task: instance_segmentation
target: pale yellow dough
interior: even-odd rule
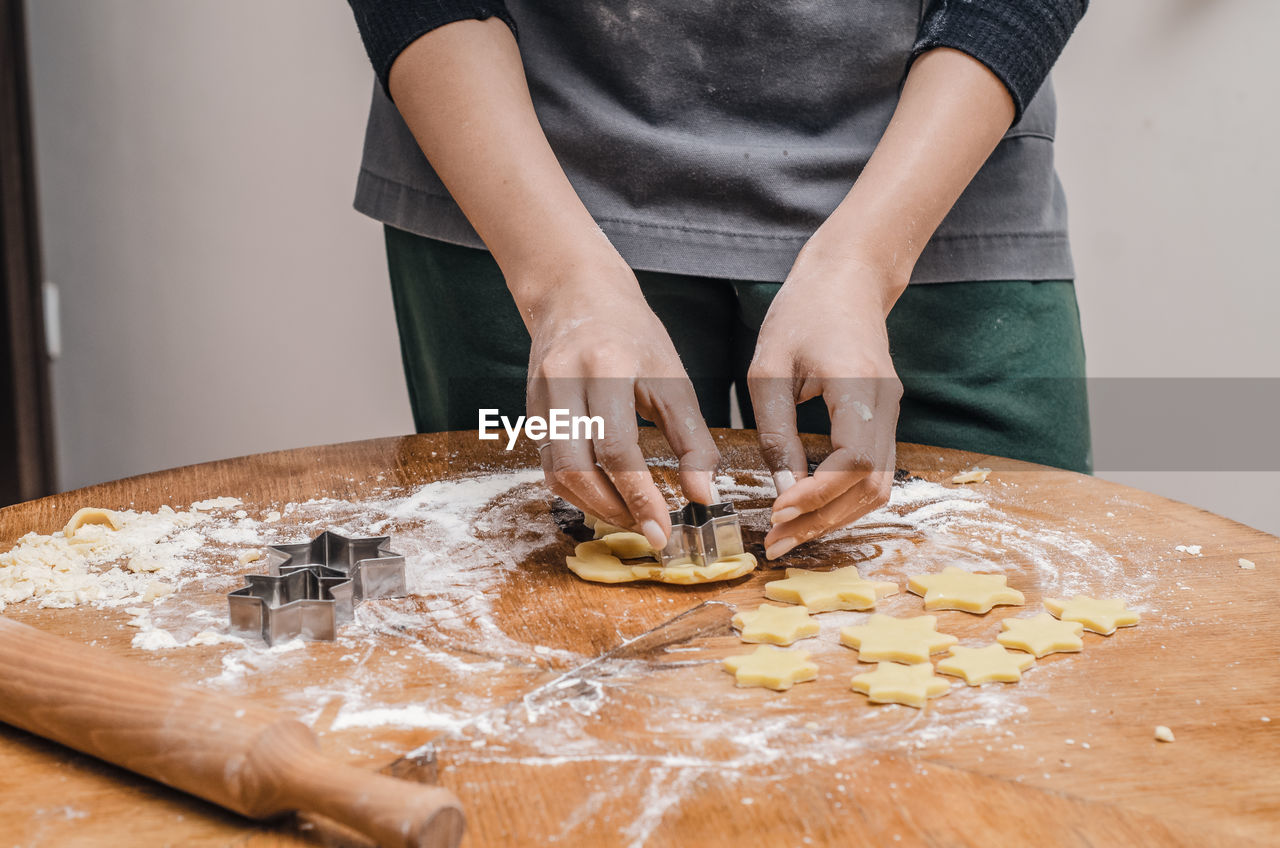
[[[1119,598],[1099,599],[1078,595],[1067,601],[1051,598],[1044,599],[1044,606],[1062,621],[1073,621],[1082,623],[1085,629],[1104,635],[1111,635],[1119,627],[1133,626],[1139,623],[1140,617],[1137,612],[1127,609],[1125,601]]]
[[[768,645],[762,645],[750,654],[729,657],[724,662],[724,669],[733,674],[739,687],[764,687],[780,691],[789,690],[795,683],[813,680],[817,677],[818,666],[809,660],[810,652],[802,650],[785,650]]]
[[[991,468],[974,468],[955,475],[950,479],[953,484],[964,484],[981,483],[986,482],[991,471]]]
[[[732,617],[732,626],[739,631],[742,641],[750,643],[765,643],[787,646],[800,639],[815,635],[820,631],[820,626],[809,614],[808,610],[801,606],[780,606],[762,604],[754,610],[739,612]]]
[[[1082,632],[1083,624],[1073,621],[1061,621],[1046,612],[1030,618],[1003,619],[1002,626],[1004,631],[997,636],[997,641],[1006,647],[1029,653],[1038,658],[1057,652],[1080,652],[1083,648]]]
[[[940,573],[914,576],[909,578],[908,588],[910,592],[923,596],[925,610],[952,609],[978,614],[989,612],[995,605],[1024,605],[1025,599],[1022,593],[1006,586],[1007,578],[1002,575],[973,573],[951,565]]]
[[[869,700],[874,703],[896,703],[919,708],[923,708],[929,699],[943,695],[950,689],[950,685],[945,679],[934,675],[932,663],[925,661],[909,665],[905,665],[889,662],[880,662],[874,671],[857,675],[851,679],[851,689],[868,695]]]
[[[631,565],[623,562],[612,552],[607,540],[593,540],[576,545],[575,554],[567,558],[567,566],[579,577],[593,582],[616,583],[646,580],[676,584],[696,584],[728,580],[742,576],[754,570],[757,564],[753,554],[745,553],[724,559],[706,566],[697,566],[691,562],[674,564],[665,567],[656,562]]]
[[[880,661],[914,664],[927,662],[930,655],[948,649],[959,641],[956,637],[936,632],[936,616],[921,616],[910,618],[898,618],[881,614],[873,614],[866,624],[843,628],[840,633],[840,639],[843,645],[858,649],[858,659],[863,662]]]
[[[595,539],[600,539],[607,535],[628,532],[623,528],[609,523],[598,517],[584,513],[583,520],[585,525],[593,530]]]
[[[1021,678],[1021,674],[1035,662],[1035,658],[1028,653],[1008,651],[1000,644],[992,644],[979,648],[953,647],[947,656],[938,662],[937,671],[942,674],[960,677],[971,687],[990,682],[1018,682]]]
[[[622,559],[653,558],[654,554],[652,547],[643,535],[627,531],[609,533],[599,538],[607,544],[612,554]]]
[[[898,593],[898,586],[890,582],[869,581],[860,576],[855,566],[848,566],[825,572],[820,572],[791,568],[786,569],[787,579],[765,583],[765,595],[768,599],[806,606],[811,613],[837,610],[863,610],[873,607],[878,599]]]
[[[64,538],[71,539],[81,527],[90,524],[105,525],[116,531],[120,530],[122,526],[116,513],[102,508],[86,507],[80,509],[73,515],[64,528],[63,532]]]

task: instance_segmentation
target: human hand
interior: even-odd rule
[[[546,294],[525,313],[532,340],[527,389],[527,414],[547,417],[549,409],[566,409],[570,415],[600,416],[604,422],[603,433],[591,439],[545,440],[539,447],[544,474],[552,492],[612,524],[640,531],[655,549],[663,548],[671,532],[669,507],[655,485],[638,444],[636,413],[657,424],[680,461],[680,485],[689,500],[712,503],[712,476],[720,455],[701,415],[697,397],[666,330],[645,301],[631,271],[620,260],[569,266],[553,284],[538,286]]]
[[[898,411],[903,390],[890,358],[885,318],[905,283],[901,275],[851,257],[825,251],[812,242],[802,251],[764,320],[747,377],[762,451],[778,491],[765,544],[767,558],[776,559],[798,545],[847,524],[887,502],[893,478]],[[830,413],[832,452],[809,477],[805,451],[797,433],[796,404],[821,395]]]

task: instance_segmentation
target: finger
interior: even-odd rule
[[[817,510],[773,527],[764,540],[766,558],[773,560],[785,554],[797,546],[835,529],[846,526],[884,502],[892,481],[892,474],[879,470],[861,478],[857,484]]]
[[[656,486],[639,447],[634,384],[630,378],[605,377],[589,379],[586,384],[588,414],[604,419],[604,427],[595,433],[592,444],[596,460],[622,498],[631,517],[630,526],[637,527],[656,551],[665,547],[671,531],[668,506]]]
[[[876,386],[872,380],[848,378],[823,382],[823,396],[829,410],[833,451],[818,467],[810,478],[799,483],[776,499],[772,519],[775,524],[785,523],[799,516],[819,509],[849,490],[879,466],[877,417],[892,416],[890,411],[876,409],[877,399]]]
[[[877,467],[845,493],[817,510],[773,527],[765,538],[766,556],[776,559],[797,545],[837,528],[853,523],[869,512],[888,502],[892,486],[896,451],[896,428],[901,396],[901,386],[895,379],[877,380],[877,411],[875,419],[873,455],[878,458]]]
[[[539,449],[544,476],[553,492],[586,512],[600,517],[617,526],[634,527],[627,505],[603,471],[597,466],[591,443],[588,439],[548,440]],[[547,419],[550,408],[567,409],[571,415],[585,414],[587,408],[581,380],[539,379],[531,384],[527,406],[531,415],[536,414]]]
[[[758,438],[764,461],[772,474],[777,492],[781,496],[807,475],[807,461],[802,443],[797,432],[795,407],[796,399],[793,382],[788,378],[748,375],[748,386],[757,425]]]
[[[689,379],[681,377],[642,382],[638,387],[638,397],[643,415],[656,423],[679,460],[679,476],[681,488],[687,499],[705,504],[719,502],[713,483],[714,473],[720,462],[720,453],[701,413],[696,393]]]

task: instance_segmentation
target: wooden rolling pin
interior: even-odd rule
[[[148,777],[248,817],[261,819],[292,811],[318,813],[370,837],[380,845],[431,848],[459,845],[465,820],[459,802],[451,792],[380,775],[332,761],[320,754],[316,737],[307,726],[244,700],[190,688],[113,655],[0,617],[0,720]]]

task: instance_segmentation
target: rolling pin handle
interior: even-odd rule
[[[460,802],[449,790],[390,777],[333,762],[314,750],[302,755],[295,750],[287,763],[276,764],[285,771],[280,789],[284,807],[325,816],[370,837],[385,848],[457,848],[463,836],[465,819]]]

